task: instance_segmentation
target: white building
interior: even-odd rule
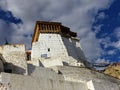
[[[68,28],[64,26],[57,22],[39,22],[39,20],[36,24],[34,33],[32,41],[32,50],[30,51],[26,51],[25,49],[25,45],[21,44],[16,44],[6,45],[0,46],[0,90],[120,90],[120,80],[112,77],[92,70],[82,67],[80,66],[84,66],[83,61],[84,63],[85,57],[80,46],[79,40],[77,38],[77,34],[73,32]],[[30,60],[30,56],[31,54],[31,58]]]
[[[77,33],[70,31],[70,29],[69,28],[64,26],[60,23],[56,22],[51,22],[37,21],[35,28],[35,29],[32,41],[32,52],[31,57],[35,65],[39,66],[38,62],[42,63],[42,65],[46,67],[58,65],[67,65],[78,66],[82,66],[84,65],[83,62],[85,59],[85,57],[83,53],[82,49],[80,45],[79,39],[77,37]]]

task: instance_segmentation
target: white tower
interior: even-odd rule
[[[85,59],[85,57],[82,50],[80,45],[79,40],[76,33],[71,31],[70,30],[69,28],[62,25],[61,23],[57,22],[53,22],[37,21],[36,24],[33,37],[32,40],[32,49],[31,58],[33,62],[34,65],[38,66],[43,65],[45,67],[55,66],[58,65],[62,66],[65,65],[80,66],[84,65],[83,62]]]

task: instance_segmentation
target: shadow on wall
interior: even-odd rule
[[[0,54],[0,59],[4,64],[6,62],[1,53]]]
[[[79,62],[82,61],[80,62],[84,62],[85,58],[84,54],[80,47],[78,47],[77,48],[76,43],[78,41],[67,38],[62,38],[62,40],[67,50],[69,56],[70,56],[75,59]],[[79,42],[79,44],[80,44],[80,43]]]
[[[30,75],[34,72],[35,68],[37,67],[32,64],[27,64],[28,70],[28,75]],[[41,62],[40,60],[39,63],[40,67],[44,67],[44,66]]]
[[[4,72],[4,65],[2,65],[6,62],[5,61],[3,57],[1,53],[0,56],[0,72]]]
[[[11,63],[9,63],[5,62],[4,65],[4,71],[8,73],[21,74],[22,74],[22,75],[26,73],[26,70],[22,68]]]
[[[36,66],[32,65],[33,64],[28,64],[28,75],[31,75],[34,71]]]
[[[2,55],[1,53],[0,56],[1,65],[4,65],[1,67],[0,65],[0,69],[3,69],[1,70],[0,71],[3,72],[11,73],[20,74],[25,74],[26,72],[26,70],[22,68],[11,63],[6,62],[6,61]]]

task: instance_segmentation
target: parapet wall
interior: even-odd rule
[[[95,89],[96,90],[120,90],[120,89],[116,83],[112,83],[108,81],[103,80],[97,81],[93,80],[92,83]]]
[[[73,67],[67,66],[62,66],[64,67],[60,66],[56,66],[58,67],[50,67],[54,70],[55,68],[55,70],[59,70],[63,75],[66,79],[69,78],[73,78],[77,80],[83,80],[87,81],[91,80],[95,80],[95,81],[99,79],[99,80],[103,80],[112,82],[117,84],[120,85],[120,80],[110,76],[106,75],[102,73],[97,72],[86,68]]]
[[[25,49],[25,45],[21,44],[22,45],[19,44],[15,44],[17,45],[8,45],[0,46],[0,53],[1,53],[3,58],[7,64],[5,67],[6,69],[10,70],[11,68],[12,72],[12,73],[25,74],[27,74],[27,67],[26,56]]]
[[[29,66],[29,76],[25,75],[27,76],[14,74],[5,73],[1,73],[0,78],[1,76],[1,82],[0,80],[1,85],[0,88],[2,88],[2,90],[119,90],[119,88],[118,84],[111,82],[109,80],[107,81],[99,79],[95,80],[83,80],[85,81],[80,80],[80,78],[73,79],[73,77],[72,76],[70,80],[69,80],[64,77],[62,73],[58,74],[53,71],[53,70],[49,68],[37,67],[27,65]],[[73,70],[75,69],[74,67]]]
[[[65,81],[62,75],[59,75],[55,73],[55,72],[50,69],[40,68],[42,67],[36,67],[38,68],[34,68],[33,73],[29,76],[19,75],[15,74],[1,73],[2,82],[1,83],[7,88],[6,90],[87,90],[86,84],[85,83],[75,82],[69,81]],[[8,88],[7,86],[8,84],[9,86]],[[4,90],[6,89],[2,89]]]

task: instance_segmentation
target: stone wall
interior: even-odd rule
[[[7,90],[87,90],[86,84],[84,83],[79,82],[65,81],[62,75],[59,75],[55,73],[55,72],[50,69],[40,68],[42,67],[37,67],[36,69],[35,67],[33,73],[29,76],[19,75],[15,74],[1,73],[2,82],[1,82],[4,86],[9,84],[10,88],[9,86]]]
[[[29,75],[29,76],[20,75],[16,74],[5,73],[1,73],[0,78],[1,78],[0,82],[1,84],[0,88],[2,88],[4,90],[120,90],[119,87],[120,86],[116,83],[110,82],[111,81],[107,80],[108,81],[100,79],[88,80],[81,80],[80,78],[76,78],[76,79],[72,77],[70,77],[68,78],[70,79],[66,79],[69,77],[65,77],[64,78],[62,73],[56,74],[53,70],[49,68],[37,67],[30,65],[28,65],[29,69],[28,71]],[[75,69],[74,67],[73,70]]]
[[[40,65],[46,67],[57,66],[55,65],[59,66],[63,66],[63,63],[62,58],[51,58],[47,59],[40,59],[40,61],[42,65]]]
[[[120,90],[119,84],[120,86],[120,80],[113,77],[108,76],[101,73],[90,70],[86,68],[73,67],[63,66],[64,67],[59,66],[57,67],[50,67],[56,72],[58,72],[59,71],[64,77],[66,81],[70,81],[81,82],[79,81],[84,82],[88,83],[87,84],[87,86],[88,90]]]
[[[95,90],[120,90],[120,87],[115,83],[114,83],[107,81],[103,80],[95,81],[96,80],[92,81],[93,83],[93,87],[94,85]]]
[[[1,53],[3,58],[4,58],[6,64],[5,68],[10,70],[11,68],[12,72],[12,73],[25,74],[27,74],[27,67],[26,56],[25,49],[25,45],[16,44],[14,45],[8,45],[0,46],[0,53]]]
[[[55,67],[51,67],[52,69],[56,71],[59,70],[63,75],[66,80],[69,79],[84,80],[85,81],[96,80],[100,79],[99,80],[111,81],[109,82],[118,83],[116,84],[120,85],[120,80],[110,76],[106,75],[102,73],[97,72],[86,68],[73,67],[67,66],[59,66]]]
[[[110,81],[100,80],[91,80],[87,82],[87,84],[88,90],[120,90],[119,86],[115,83],[109,82]]]

